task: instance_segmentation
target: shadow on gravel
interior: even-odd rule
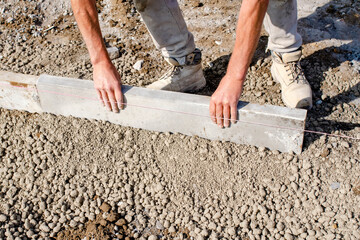
[[[206,66],[204,69],[204,75],[207,82],[206,87],[196,94],[211,96],[218,86],[221,80],[225,75],[226,71],[231,55],[225,55],[220,57],[213,61],[211,66]],[[250,67],[256,64],[258,60],[262,60],[266,58],[270,55],[266,50],[268,40],[268,36],[261,36],[258,45],[251,63]]]
[[[327,70],[339,67],[347,61],[349,65],[353,65],[360,61],[360,1],[349,0],[346,4],[333,1],[317,9],[314,13],[305,18],[299,19],[299,31],[303,37],[305,43],[312,43],[327,40],[341,40],[347,42],[338,47],[332,46],[317,51],[303,59],[301,63],[313,90],[314,102],[314,107],[308,113],[308,118],[306,128],[310,130],[323,131],[328,133],[332,133],[336,131],[350,131],[360,126],[360,121],[355,122],[357,123],[329,120],[324,119],[338,109],[342,111],[342,104],[350,102],[359,96],[360,86],[360,81],[335,96],[330,97],[323,94],[320,87],[324,83]],[[304,150],[313,142],[320,138],[322,135],[310,134],[305,134]],[[360,120],[360,109],[350,106]],[[346,68],[342,74],[347,75]],[[330,86],[334,83],[326,83]],[[331,76],[326,79],[332,79]]]

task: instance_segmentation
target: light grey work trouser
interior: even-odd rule
[[[156,47],[161,50],[164,57],[182,57],[194,51],[195,48],[194,37],[188,30],[180,9],[177,0],[144,0],[147,2],[145,8],[139,11],[152,37]],[[267,12],[264,21],[265,28],[269,35],[268,49],[281,53],[294,51],[302,45],[302,39],[297,30],[297,0],[270,0]],[[137,1],[145,1],[143,0],[134,0]]]

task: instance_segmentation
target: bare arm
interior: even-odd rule
[[[103,41],[99,23],[95,0],[71,0],[73,11],[77,22],[89,52],[92,65],[94,69],[94,85],[97,91],[99,98],[108,109],[116,112],[123,107],[123,96],[121,92],[121,78],[113,64],[112,64]]]
[[[221,127],[227,127],[230,125],[229,118],[235,124],[237,117],[237,104],[242,92],[243,85],[247,72],[249,66],[260,36],[261,27],[268,6],[269,0],[243,0],[239,15],[236,32],[236,39],[234,49],[228,65],[227,72],[221,81],[217,89],[211,98],[210,105],[210,114],[214,122],[218,124]]]

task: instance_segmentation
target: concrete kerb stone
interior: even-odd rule
[[[191,136],[195,135],[212,140],[230,141],[236,143],[267,147],[267,148],[284,152],[290,152],[301,153],[306,115],[306,111],[299,109],[291,109],[277,106],[261,105],[239,102],[238,106],[239,122],[226,129],[221,129],[212,122],[208,114],[209,97],[190,94],[163,91],[127,86],[122,86],[127,105],[125,109],[119,114],[107,111],[98,100],[92,81],[58,77],[46,75],[36,76],[0,71],[0,107],[15,110],[23,110],[31,112],[46,112],[61,115],[92,119],[105,120],[116,124],[149,130],[164,132],[177,132]]]
[[[22,74],[3,71],[0,71],[0,107],[13,110],[22,110],[30,112],[42,112],[36,86],[38,76],[28,75]]]
[[[236,143],[267,147],[267,148],[284,152],[290,152],[301,153],[303,140],[306,115],[306,110],[298,109],[292,109],[276,106],[262,105],[239,102],[238,106],[239,122],[226,129],[221,129],[210,120],[208,107],[210,98],[205,96],[156,90],[127,86],[122,86],[127,106],[120,114],[107,111],[98,100],[92,81],[41,75],[37,85],[42,111],[59,115],[93,119],[104,120],[125,126],[163,132],[177,132],[192,136],[196,135],[207,139],[214,140],[230,141]]]

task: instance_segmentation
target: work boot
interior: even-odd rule
[[[206,81],[203,74],[201,63],[201,52],[199,49],[195,49],[195,51],[183,57],[179,58],[164,58],[172,67],[157,81],[147,86],[147,88],[164,90],[180,92],[193,92],[201,89],[206,85]]]
[[[282,94],[282,99],[286,106],[292,108],[305,108],[310,109],[312,106],[312,91],[310,85],[307,80],[300,65],[300,59],[302,55],[301,49],[296,51],[288,53],[281,53],[271,52],[273,60],[273,63],[271,68],[271,72],[273,79],[281,84]]]

